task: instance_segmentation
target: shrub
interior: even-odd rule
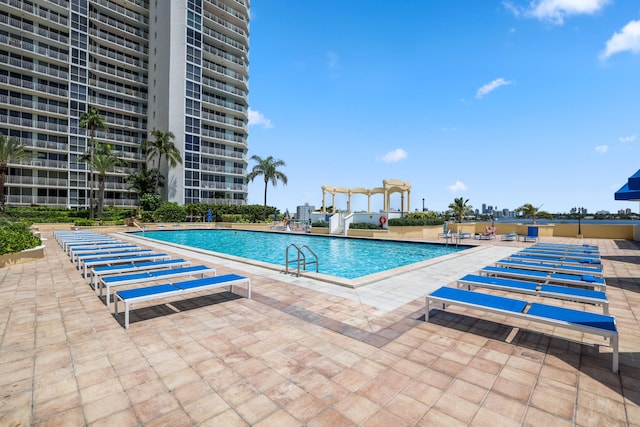
[[[432,218],[426,217],[422,218],[416,217],[412,217],[406,216],[408,217],[391,219],[389,221],[389,226],[431,226],[442,225],[446,222],[443,218]]]
[[[144,194],[140,199],[140,204],[143,209],[149,211],[154,211],[159,208],[162,204],[162,199],[160,195],[156,194]]]
[[[383,229],[383,227],[377,224],[369,223],[351,223],[349,228],[352,229],[360,229],[379,230]]]
[[[157,210],[153,212],[153,217],[155,222],[185,222],[187,214],[185,208],[180,206],[174,202],[164,202]]]
[[[74,221],[74,225],[77,226],[92,226],[94,225],[94,221],[89,219],[77,219]]]
[[[322,228],[327,228],[329,227],[329,223],[328,222],[320,221],[318,222],[314,222],[310,225],[313,227]]]
[[[42,244],[40,237],[34,235],[28,226],[23,223],[19,222],[17,223],[4,223],[0,228],[0,255],[18,252],[36,247]]]
[[[243,223],[249,223],[250,221],[248,216],[247,215],[235,214],[222,214],[221,216],[220,214],[221,220],[222,222]]]

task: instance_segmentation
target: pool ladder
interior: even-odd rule
[[[307,245],[303,245],[300,247],[292,243],[287,246],[286,251],[286,263],[285,272],[289,274],[289,265],[294,263],[297,264],[297,275],[299,278],[301,268],[306,271],[308,265],[315,265],[316,273],[318,272],[318,258],[314,251],[310,249]],[[295,249],[296,255],[294,258],[289,258],[289,251],[292,247]],[[311,259],[307,261],[307,255],[305,254],[305,250],[308,250]]]

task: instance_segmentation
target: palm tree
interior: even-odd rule
[[[268,183],[271,182],[273,186],[277,186],[277,182],[281,181],[285,186],[289,180],[285,174],[278,170],[278,168],[286,166],[285,162],[281,160],[277,160],[270,156],[264,159],[257,155],[253,155],[250,159],[256,161],[257,163],[252,170],[247,176],[247,181],[252,181],[257,177],[263,175],[265,185],[264,194],[264,208],[263,219],[266,219],[267,201],[267,193]]]
[[[155,194],[155,186],[157,181],[159,186],[160,187],[164,187],[164,177],[159,173],[158,169],[154,168],[152,169],[142,169],[138,172],[129,176],[127,181],[130,185],[127,189],[135,192],[140,197],[146,194]]]
[[[465,199],[462,197],[458,198],[455,198],[453,203],[449,204],[449,209],[453,212],[458,222],[462,222],[466,214],[473,209],[472,206],[468,205],[469,199]]]
[[[89,110],[81,114],[80,117],[79,128],[89,130],[90,146],[90,155],[88,161],[90,168],[90,191],[89,195],[90,213],[90,217],[92,220],[94,216],[93,205],[93,197],[94,199],[93,190],[93,182],[94,184],[93,170],[94,140],[95,129],[103,129],[104,131],[108,131],[105,119],[101,116],[97,110],[93,108],[89,108]]]
[[[0,212],[5,212],[5,201],[6,197],[5,192],[5,181],[9,168],[8,163],[32,157],[31,153],[24,150],[24,146],[20,145],[20,141],[14,137],[7,138],[4,134],[0,134]]]
[[[107,172],[113,171],[115,167],[124,164],[111,149],[109,145],[101,143],[97,149],[85,154],[82,158],[85,161],[89,160],[92,170],[96,169],[98,173],[98,219],[101,219],[103,207],[104,199],[105,181]]]
[[[536,218],[541,217],[549,219],[553,218],[551,214],[545,211],[541,211],[540,208],[542,205],[536,208],[532,204],[528,203],[523,205],[516,209],[516,214],[520,214],[528,218],[532,218],[532,224],[536,224]]]
[[[183,162],[179,149],[175,146],[173,140],[175,137],[171,131],[162,131],[154,129],[151,133],[155,141],[144,141],[142,147],[143,151],[147,154],[149,160],[153,160],[157,157],[158,159],[157,166],[158,172],[160,169],[163,155],[166,158],[170,167],[175,167]],[[158,193],[158,189],[160,186],[160,173],[157,175],[155,185],[155,192]]]

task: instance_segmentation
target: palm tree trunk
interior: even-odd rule
[[[98,219],[102,219],[102,214],[104,198],[105,182],[105,176],[103,175],[99,175],[99,186],[98,195],[99,193],[98,200]]]
[[[158,194],[159,194],[159,187],[160,169],[162,153],[159,153],[158,158],[158,165],[157,167],[158,173],[156,177],[155,188],[155,193]],[[167,183],[167,181],[164,182]]]
[[[94,193],[93,189],[94,185],[93,167],[94,147],[94,143],[93,139],[94,129],[91,127],[90,132],[91,155],[89,167],[90,170],[89,175],[89,218],[92,219],[94,218],[94,209],[93,205]]]
[[[265,179],[264,199],[263,220],[266,220],[267,199],[268,180],[266,179]]]
[[[4,212],[5,210],[5,178],[7,173],[8,167],[0,167],[0,212]]]

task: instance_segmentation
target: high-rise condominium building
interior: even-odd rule
[[[89,150],[88,132],[80,127],[80,115],[93,107],[105,119],[108,129],[95,131],[95,142],[109,145],[124,163],[107,173],[105,185],[105,206],[132,207],[137,205],[137,194],[128,189],[127,178],[143,169],[146,160],[141,150],[141,142],[151,138],[151,130],[171,131],[184,163],[168,168],[165,158],[159,168],[165,178],[164,197],[180,204],[195,202],[209,203],[246,204],[247,196],[248,80],[249,0],[0,0],[0,133],[18,139],[34,157],[10,164],[6,180],[6,203],[12,205],[41,205],[84,208],[88,206],[91,188],[89,166],[81,159]]]

